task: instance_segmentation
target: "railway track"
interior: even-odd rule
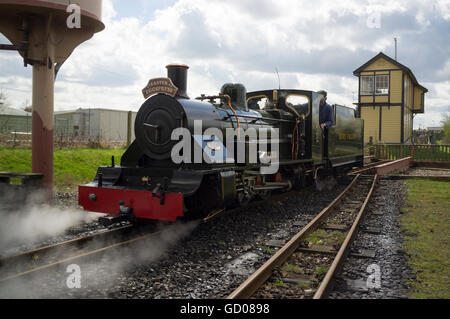
[[[334,274],[338,271],[349,251],[351,243],[355,236],[359,225],[364,216],[365,208],[374,190],[378,176],[366,176],[358,174],[353,180],[349,186],[330,204],[325,208],[307,225],[287,243],[283,246],[262,266],[226,298],[230,299],[251,298],[324,298],[332,286]]]
[[[12,256],[0,258],[0,283],[41,271],[85,257],[101,253],[116,247],[124,246],[131,243],[149,238],[156,235],[161,232],[154,232],[146,233],[141,230],[137,231],[131,226],[123,227],[84,237],[71,240],[22,253]],[[307,234],[322,226],[319,225],[326,225],[326,219],[332,210],[346,197],[350,190],[367,188],[370,183],[366,180],[371,177],[358,175],[341,195],[326,208],[309,224],[293,240],[298,246],[294,251],[303,248],[302,254],[307,254],[306,248],[312,247],[300,247],[301,241]],[[290,191],[290,192],[274,195],[269,199],[250,204],[250,206],[263,204],[268,201],[282,200],[291,196],[298,195],[299,191]],[[334,231],[340,231],[345,232],[351,235],[354,231],[353,227],[349,232],[348,229],[333,229],[333,225],[338,228],[340,225],[329,223],[328,228]],[[289,251],[292,255],[291,248],[282,247],[276,255],[282,254],[285,260],[288,257],[286,252]],[[367,171],[387,161],[383,161],[369,164],[365,166],[363,170]],[[233,298],[247,296],[238,291],[229,296]],[[222,214],[221,212],[216,212],[203,221],[206,221]],[[272,273],[275,267],[280,265],[280,261],[272,262]],[[319,254],[331,255],[331,249],[330,252],[319,252]],[[373,190],[375,183],[374,180],[370,189]],[[367,198],[362,205],[364,208],[367,203]],[[358,215],[354,218],[359,220],[362,217]],[[237,209],[233,209],[225,212],[226,214]],[[347,238],[342,245],[348,244]],[[310,253],[314,253],[314,247],[313,246]],[[344,255],[338,250],[336,254]],[[335,269],[334,263],[330,269]],[[365,188],[358,184],[365,184]],[[266,280],[268,275],[263,276]],[[363,207],[360,213],[362,216]],[[287,281],[295,281],[295,279]]]
[[[163,230],[146,234],[142,234],[147,230],[130,225],[128,225],[99,233],[66,241],[13,255],[0,258],[0,283],[18,278],[34,273],[45,270],[85,257],[101,253],[116,247],[122,246],[160,234]],[[299,193],[302,190],[293,190],[288,192],[274,195],[266,200],[258,201],[250,203],[246,208],[260,205],[269,202],[286,199]],[[204,218],[202,222],[207,222],[219,216],[233,213],[242,209],[241,207],[231,209],[222,211],[217,211]]]
[[[36,249],[24,252],[16,255],[0,258],[0,283],[41,271],[85,257],[95,255],[117,247],[126,245],[137,241],[147,239],[161,232],[152,230],[147,227],[136,228],[130,225],[88,236],[75,239]]]

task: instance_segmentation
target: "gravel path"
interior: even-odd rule
[[[404,173],[403,172],[404,175],[415,176],[449,176],[450,178],[450,169],[444,169],[424,168],[411,168]]]

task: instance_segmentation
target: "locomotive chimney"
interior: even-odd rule
[[[179,97],[188,99],[189,97],[187,94],[187,71],[189,68],[189,66],[180,64],[171,64],[166,66],[166,67],[168,71],[168,78],[170,78],[175,86],[179,89],[176,96]]]

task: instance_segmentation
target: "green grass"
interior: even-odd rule
[[[286,264],[281,268],[283,271],[297,273],[303,273],[304,270],[300,267],[295,265],[290,264]]]
[[[327,245],[342,244],[346,237],[347,233],[348,232],[336,231],[329,231],[322,229],[318,229],[308,235],[305,239],[306,241],[310,242],[314,245]]]
[[[275,249],[268,246],[263,246],[262,248],[263,252],[267,254],[272,255],[275,253]]]
[[[120,159],[125,150],[123,149],[79,149],[56,149],[54,152],[54,182],[56,190],[75,190],[78,184],[86,183],[93,180],[95,176],[98,166],[111,165],[111,156],[115,156],[115,163],[120,164]],[[31,150],[27,149],[12,149],[0,148],[0,171],[30,173],[31,171]]]
[[[401,225],[404,235],[404,245],[408,258],[408,262],[416,276],[416,280],[411,283],[411,289],[410,298],[450,298],[450,204],[450,183],[441,181],[420,180],[409,180],[405,181],[408,191],[407,207],[402,208]]]
[[[315,273],[316,275],[320,275],[325,274],[328,272],[328,266],[324,265],[322,265],[317,267],[316,266]]]
[[[321,229],[318,229],[313,232],[307,235],[305,239],[306,241],[310,242],[314,245],[323,245],[325,244],[323,240],[327,235],[327,233],[325,230]]]
[[[309,283],[299,281],[297,284],[297,287],[304,289],[311,287],[311,284]]]
[[[283,281],[279,279],[275,279],[273,282],[273,285],[277,287],[286,287],[286,285]]]
[[[276,222],[272,221],[271,220],[268,224],[268,227],[271,228],[275,228],[276,226]]]

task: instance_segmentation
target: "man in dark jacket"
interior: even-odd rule
[[[333,125],[334,123],[334,119],[333,108],[327,102],[326,104],[327,96],[327,92],[323,90],[316,92],[324,96],[321,100],[320,102],[319,115],[319,121],[321,128],[329,127]]]

